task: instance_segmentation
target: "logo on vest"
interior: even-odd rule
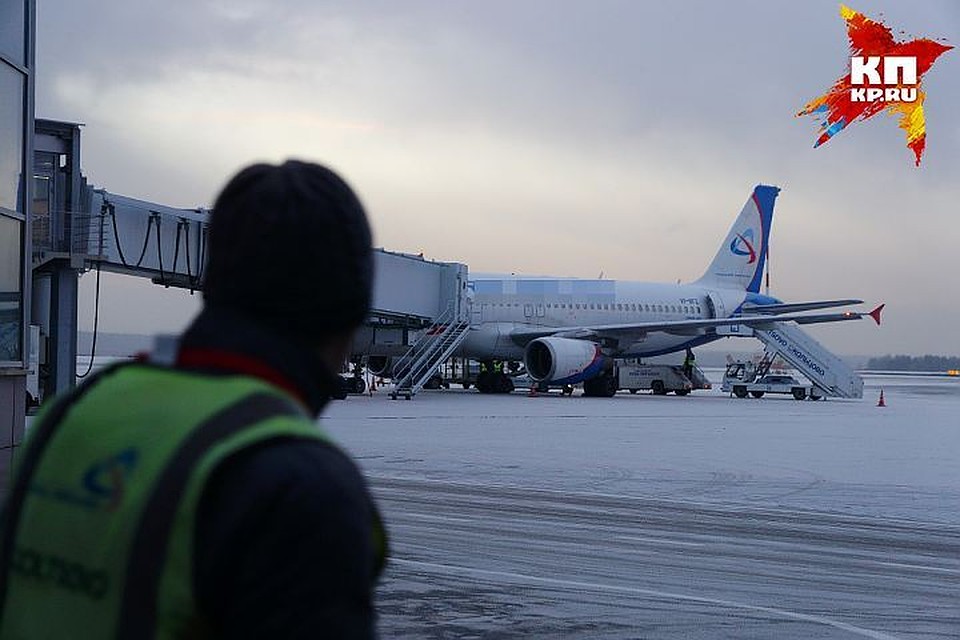
[[[30,488],[32,493],[86,509],[95,510],[115,511],[122,502],[128,480],[137,465],[139,454],[136,448],[130,447],[104,459],[99,460],[90,465],[80,479],[80,489],[55,488],[36,483]]]
[[[108,511],[114,511],[120,504],[124,494],[127,480],[135,468],[139,455],[135,448],[128,448],[112,457],[94,464],[88,469],[83,478],[83,486],[89,494],[95,496],[99,506],[104,508]]]

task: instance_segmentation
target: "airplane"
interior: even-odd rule
[[[780,189],[773,186],[756,185],[702,277],[692,283],[678,284],[563,278],[481,278],[470,281],[470,330],[454,355],[483,363],[476,387],[483,393],[506,393],[513,390],[513,382],[500,363],[523,363],[528,376],[541,385],[572,385],[583,382],[585,395],[612,396],[617,387],[614,367],[617,359],[648,357],[686,350],[726,337],[718,328],[734,325],[764,327],[775,321],[808,324],[854,320],[870,315],[879,326],[882,305],[869,312],[847,311],[813,314],[807,312],[859,304],[863,300],[847,299],[787,303],[760,292],[775,201]]]

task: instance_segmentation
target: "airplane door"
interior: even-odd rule
[[[536,316],[539,318],[544,318],[545,316],[545,305],[542,303],[538,303],[536,306]]]
[[[524,304],[524,314],[525,318],[530,319],[534,314],[533,304],[526,303],[528,304]]]
[[[707,293],[706,304],[711,318],[723,318],[727,316],[725,305],[721,296],[712,291]]]
[[[470,321],[472,325],[476,325],[482,323],[484,314],[484,310],[485,304],[472,301],[470,303]]]

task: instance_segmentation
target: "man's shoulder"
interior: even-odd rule
[[[302,496],[313,501],[319,496],[327,496],[331,499],[351,497],[345,494],[367,495],[366,486],[358,467],[349,456],[334,444],[326,440],[291,437],[277,437],[253,444],[222,461],[210,476],[205,493],[221,491],[227,488],[233,493],[242,492],[264,496],[281,494],[290,497]]]

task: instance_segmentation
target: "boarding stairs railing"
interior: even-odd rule
[[[404,356],[399,359],[401,366],[394,374],[395,386],[390,395],[393,400],[401,396],[409,400],[418,392],[436,372],[439,366],[449,358],[465,339],[470,327],[469,323],[458,317],[454,306],[450,306],[424,333]]]
[[[846,398],[862,398],[864,382],[854,369],[797,326],[783,322],[773,322],[761,327],[754,327],[754,335],[764,343],[768,351],[773,351],[799,371],[828,396]]]

